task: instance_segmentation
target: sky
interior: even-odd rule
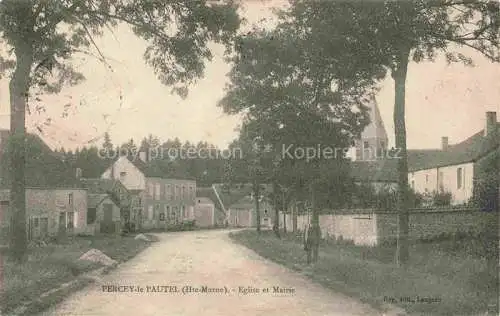
[[[241,118],[224,114],[216,104],[223,96],[230,66],[223,61],[223,48],[215,45],[210,46],[214,49],[214,60],[206,65],[205,77],[192,86],[188,98],[183,100],[170,92],[170,88],[163,85],[157,80],[151,68],[142,61],[145,43],[134,35],[126,26],[122,26],[95,41],[107,58],[113,71],[93,57],[83,56],[75,58],[75,66],[84,73],[86,80],[77,86],[65,88],[59,95],[42,96],[48,112],[29,116],[27,120],[27,129],[39,134],[35,127],[50,117],[52,124],[43,128],[42,138],[52,147],[74,148],[95,143],[99,145],[105,132],[109,132],[114,143],[122,143],[133,137],[136,142],[151,133],[163,140],[176,137],[183,141],[197,142],[203,140],[223,148],[236,137]],[[474,59],[476,66],[472,68],[457,64],[448,65],[442,57],[433,63],[409,64],[406,98],[407,148],[439,148],[442,136],[448,136],[450,144],[462,141],[484,127],[486,110],[500,112],[500,65],[492,63],[472,50],[461,50]],[[377,96],[377,101],[389,138],[389,147],[394,145],[393,111],[394,99],[393,80],[389,78],[381,84],[381,90]],[[245,1],[243,15],[251,24],[272,15],[270,8],[283,5],[283,0]],[[0,85],[0,127],[8,128],[8,81],[2,78]],[[68,117],[60,117],[67,103],[71,104]]]

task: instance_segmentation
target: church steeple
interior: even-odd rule
[[[369,160],[382,159],[387,151],[388,139],[384,124],[377,104],[375,100],[369,109],[370,122],[363,131],[360,139],[355,141],[356,156],[356,160]]]

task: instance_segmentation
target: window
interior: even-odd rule
[[[463,174],[463,170],[460,166],[460,168],[457,168],[457,189],[461,189],[463,185],[462,180]]]
[[[185,206],[181,206],[182,213],[184,218],[187,218],[187,212]]]
[[[149,183],[148,186],[148,192],[149,196],[153,197],[154,193],[154,185],[151,183]]]
[[[70,229],[74,228],[74,217],[75,213],[73,212],[67,212],[67,228]]]
[[[185,199],[187,196],[187,190],[185,186],[182,186],[182,188],[181,199]]]
[[[69,193],[68,196],[68,203],[71,207],[73,204],[73,193]]]
[[[177,224],[178,220],[178,208],[179,207],[175,206],[173,208],[172,217],[173,219]]]
[[[368,141],[364,141],[363,144],[363,148],[365,149],[369,149],[370,145],[369,147],[369,142]]]
[[[192,186],[190,186],[189,189],[190,192],[188,193],[190,194],[189,197],[190,199],[194,199],[195,197],[194,191],[194,187]]]
[[[176,185],[175,188],[174,199],[178,199],[180,196],[180,189],[178,185]]]
[[[124,180],[126,177],[127,173],[123,171],[121,173],[120,171],[119,177],[120,175],[120,180]]]
[[[97,209],[95,208],[89,208],[87,212],[87,224],[92,224],[94,223],[96,219]]]
[[[166,218],[170,218],[170,207],[166,205],[164,207],[164,211]]]
[[[161,191],[161,187],[160,184],[155,184],[155,200],[159,200],[160,198]]]

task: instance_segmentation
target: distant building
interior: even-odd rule
[[[196,197],[196,203],[194,209],[194,218],[196,222],[196,226],[201,227],[210,227],[216,225],[216,218],[215,203],[210,199],[206,197]]]
[[[166,177],[161,171],[154,167],[148,162],[144,161],[144,156],[139,159],[134,159],[123,156],[118,159],[102,174],[101,178],[106,179],[118,179],[130,192],[141,192],[141,198],[139,201],[140,209],[137,215],[136,221],[140,229],[156,229],[166,228],[170,225],[174,225],[183,221],[193,220],[196,194],[196,181],[187,179],[174,179]]]
[[[28,239],[34,239],[61,234],[73,235],[80,233],[93,233],[87,229],[87,190],[79,188],[26,188],[26,220]],[[10,219],[8,208],[10,204],[10,190],[5,189],[0,191],[0,211],[3,221],[1,224],[4,230],[3,234],[7,235]]]
[[[351,162],[351,176],[356,184],[371,184],[377,191],[383,189],[397,189],[397,159],[396,155],[391,155],[388,146],[388,137],[377,103],[373,103],[369,110],[370,123],[365,128],[361,134],[360,139],[355,140],[355,154]]]
[[[197,201],[195,208],[195,220],[197,221],[197,225],[200,225],[200,221],[198,219],[199,216],[207,216],[205,215],[201,215],[197,209],[197,207],[199,211],[200,208],[206,210],[201,214],[205,214],[205,212],[210,213],[207,209],[211,209],[213,204],[214,216],[213,220],[215,225],[220,226],[224,226],[227,221],[226,213],[222,204],[216,192],[215,185],[210,187],[197,187],[196,195]]]
[[[353,160],[360,161],[367,161],[380,160],[386,158],[388,149],[388,137],[377,103],[373,103],[371,107],[368,110],[370,119],[370,123],[365,128],[361,134],[361,138],[356,140],[355,141],[355,156]]]
[[[87,225],[89,225],[89,229],[92,229],[94,233],[120,233],[122,227],[119,207],[110,196],[109,194],[88,194],[87,219]]]
[[[408,180],[410,185],[416,192],[425,193],[440,192],[440,191],[452,193],[452,204],[458,204],[467,203],[473,195],[474,189],[479,176],[478,172],[487,161],[493,159],[498,159],[499,143],[499,135],[498,131],[500,124],[497,120],[496,112],[486,112],[485,128],[459,143],[451,146],[448,142],[448,137],[442,137],[442,149],[409,150],[408,155],[408,161],[409,171]]]
[[[257,219],[256,202],[254,196],[246,196],[230,206],[228,214],[228,221],[230,226],[241,227],[257,227]],[[259,209],[261,224],[261,228],[272,228],[274,220],[274,209],[268,199],[264,197],[261,197],[259,203]]]
[[[85,188],[89,190],[89,194],[108,194],[110,199],[119,207],[122,228],[127,224],[133,223],[136,227],[137,214],[141,211],[140,199],[141,199],[141,190],[128,190],[119,180],[96,178],[83,178],[79,180]]]
[[[86,232],[87,228],[86,220],[87,206],[87,192],[76,179],[76,173],[61,160],[39,136],[27,133],[26,138],[26,155],[25,174],[26,196],[26,231],[29,239],[36,239],[61,233],[72,234]],[[5,154],[10,130],[0,130],[0,218],[1,240],[6,241],[10,224],[9,207],[11,203],[10,198],[9,162]]]

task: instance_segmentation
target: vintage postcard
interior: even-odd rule
[[[499,315],[500,49],[500,2],[487,0],[378,1],[332,0],[70,0],[0,0],[0,315],[73,315],[77,316],[138,315],[198,316],[269,315],[347,316],[356,315]]]

